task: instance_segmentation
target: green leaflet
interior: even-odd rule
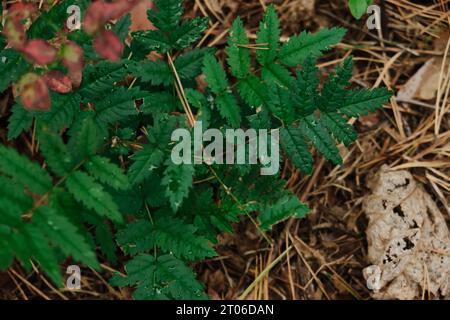
[[[279,46],[280,31],[279,20],[274,6],[271,5],[267,7],[266,13],[263,19],[260,23],[259,30],[257,33],[257,39],[256,43],[260,45],[264,48],[266,48],[269,50],[257,50],[256,56],[259,63],[267,68],[274,61],[277,55],[277,51]]]
[[[132,185],[138,184],[144,180],[156,169],[162,164],[164,155],[162,151],[158,149],[155,149],[150,146],[145,146],[143,150],[137,152],[132,158],[133,162],[128,171],[128,177]]]
[[[228,56],[227,60],[233,75],[238,78],[245,78],[249,74],[250,70],[250,52],[248,48],[242,47],[248,45],[249,41],[241,19],[238,17],[234,22],[230,30],[230,35],[228,39],[228,45],[226,51]]]
[[[349,91],[342,106],[339,109],[340,112],[346,115],[351,117],[356,116],[366,115],[367,113],[376,111],[382,104],[388,102],[392,95],[392,92],[385,88],[377,88],[371,90],[361,89]]]
[[[24,109],[24,107],[19,104],[15,104],[12,108],[12,114],[8,120],[8,141],[17,138],[22,132],[27,130],[31,128],[33,120],[33,114],[28,111]]]
[[[25,157],[18,154],[16,150],[0,145],[0,171],[1,173],[11,177],[15,182],[25,187],[35,194],[43,194],[47,192],[52,185],[52,181],[48,173],[37,164]]]
[[[21,213],[26,211],[26,210],[31,208],[33,204],[33,200],[29,196],[25,194],[24,188],[19,184],[14,182],[14,180],[0,174],[0,189],[1,199],[6,200],[2,203],[7,203],[6,207],[8,207],[11,203],[19,209],[17,210]]]
[[[313,159],[309,151],[308,145],[305,141],[300,129],[292,127],[290,128],[282,128],[280,132],[281,143],[285,152],[290,160],[291,160],[295,167],[299,168],[303,173],[307,174],[311,174],[313,169]]]
[[[216,103],[218,107],[220,115],[233,127],[235,128],[239,127],[241,120],[240,110],[236,100],[234,96],[228,93],[225,93],[216,97]]]
[[[117,263],[117,259],[116,252],[117,248],[114,240],[114,236],[109,227],[109,226],[103,223],[96,226],[95,233],[97,242],[100,246],[101,250],[106,256],[108,260],[114,265]]]
[[[21,208],[19,205],[13,202],[7,198],[0,198],[0,207],[2,214],[0,217],[0,225],[6,225],[10,227],[20,227],[22,223],[22,219],[21,217],[24,207]],[[2,182],[6,182],[2,178]],[[31,208],[31,205],[26,207]],[[32,199],[26,198],[30,200]],[[21,200],[23,199],[18,199]]]
[[[259,78],[253,75],[251,75],[244,79],[240,79],[238,83],[238,90],[240,95],[250,106],[255,108],[265,104],[267,99],[267,89],[265,85],[261,82]]]
[[[22,245],[26,245],[32,258],[39,263],[39,265],[44,271],[58,286],[62,286],[63,283],[59,265],[57,260],[56,255],[47,238],[42,232],[39,227],[32,225],[28,224],[23,227],[24,238],[16,240],[22,242]],[[26,262],[21,259],[22,263]]]
[[[352,70],[353,64],[351,58],[347,58],[342,65],[338,66],[336,70],[335,74],[329,76],[323,86],[321,93],[321,97],[318,97],[319,109],[324,112],[335,112],[344,104],[345,98],[348,93],[346,89],[350,84],[349,82],[351,78],[352,74]]]
[[[155,61],[147,60],[143,62],[138,64],[133,64],[130,69],[133,75],[141,79],[141,81],[148,82],[155,86],[160,85],[169,86],[174,80],[173,72],[170,69],[169,65],[165,61],[159,60]]]
[[[202,73],[202,69],[203,63],[205,56],[210,54],[213,51],[208,48],[204,48],[202,49],[194,49],[182,55],[175,60],[174,64],[178,74],[181,79],[193,79]]]
[[[203,72],[206,78],[208,85],[212,92],[216,94],[220,94],[228,90],[228,86],[229,86],[227,77],[225,71],[217,60],[213,55],[207,55],[204,59],[204,63]]]
[[[128,15],[123,16],[120,20],[116,22],[112,28],[112,29],[117,35],[121,41],[125,41],[126,38],[129,32],[129,29],[132,23],[130,14],[126,14]]]
[[[262,68],[262,78],[268,85],[275,84],[282,86],[286,88],[291,88],[294,79],[288,69],[276,63],[272,63],[267,65]]]
[[[217,95],[216,102],[220,115],[233,127],[239,127],[241,120],[240,109],[234,96],[229,91],[228,80],[225,72],[220,64],[213,55],[207,55],[204,60],[203,74],[205,74],[206,80],[211,91]]]
[[[277,117],[284,120],[286,123],[290,123],[294,121],[298,116],[295,109],[293,107],[291,96],[291,92],[286,88],[277,85],[269,86],[268,95],[267,105],[269,110]]]
[[[324,127],[326,127],[331,134],[339,141],[344,143],[345,146],[347,146],[351,143],[357,139],[357,135],[350,124],[346,123],[348,122],[342,118],[339,114],[335,113],[322,113],[320,119]]]
[[[68,145],[69,151],[71,155],[74,162],[79,163],[84,160],[95,154],[100,147],[103,139],[103,133],[100,129],[95,123],[92,113],[83,113],[77,120],[69,132],[70,137]]]
[[[181,206],[183,199],[187,197],[189,191],[192,186],[192,181],[194,173],[194,166],[186,164],[177,165],[173,164],[173,162],[169,160],[166,164],[167,164],[167,168],[164,172],[164,176],[162,180],[162,184],[166,189],[165,193],[170,203],[173,210],[177,211],[180,206]]]
[[[198,40],[199,40],[203,32],[207,29],[208,25],[208,18],[204,17],[200,18],[197,18],[183,22],[178,29],[175,30],[172,39],[173,47],[179,50],[183,49],[187,47]]]
[[[327,159],[332,161],[334,164],[338,165],[342,164],[342,159],[333,139],[323,125],[321,121],[318,121],[314,116],[310,116],[303,119],[301,123],[300,128],[302,134],[310,140],[320,153],[322,153]]]
[[[178,110],[182,109],[180,101],[178,97],[173,95],[173,93],[165,91],[155,92],[148,93],[144,96],[143,100],[143,104],[141,106],[141,110],[143,114],[149,115],[154,114],[160,112],[169,112],[173,110]]]
[[[35,212],[35,216],[32,221],[37,224],[42,231],[46,233],[49,238],[54,243],[63,251],[66,256],[71,256],[76,260],[89,266],[98,269],[100,266],[97,260],[94,252],[83,237],[79,233],[76,227],[65,217],[56,213],[51,207],[41,207]]]
[[[80,95],[76,93],[62,94],[51,92],[52,106],[51,110],[44,112],[39,112],[35,113],[36,118],[41,122],[43,122],[50,128],[54,131],[57,131],[71,126],[74,120],[80,111],[80,105],[81,99]]]
[[[89,65],[84,68],[83,79],[79,92],[83,99],[90,101],[94,100],[101,100],[110,92],[114,89],[114,84],[122,79],[130,72],[128,67],[133,66],[132,62],[123,59],[122,61],[113,63],[114,62],[104,61],[100,62],[95,65]]]
[[[291,216],[298,218],[302,218],[308,213],[309,209],[305,204],[301,203],[295,195],[286,195],[278,200],[276,203],[267,206],[262,209],[258,217],[260,222],[260,227],[264,230],[269,230],[271,226]]]
[[[42,127],[39,131],[38,135],[40,143],[41,150],[44,155],[46,162],[55,174],[61,177],[69,173],[73,166],[72,160],[67,148],[62,139],[58,134],[49,131],[48,127]]]
[[[124,87],[119,87],[113,91],[96,104],[96,107],[94,119],[101,124],[106,124],[113,123],[125,119],[130,116],[139,114],[135,104],[135,100],[139,99],[145,96],[145,93],[141,91],[137,87],[128,89]]]
[[[110,219],[116,222],[122,222],[123,218],[118,209],[116,204],[112,198],[104,189],[100,184],[96,183],[94,179],[83,172],[78,171],[71,174],[67,179],[65,184],[69,192],[74,196],[76,200],[84,204],[88,208],[93,210],[99,215]]]
[[[100,156],[92,156],[84,165],[89,174],[97,179],[103,183],[117,190],[121,190],[129,188],[129,184],[128,177],[122,172],[121,168],[114,164],[107,158]]]
[[[315,64],[315,60],[311,58],[307,58],[304,63],[302,70],[297,72],[297,78],[292,88],[291,93],[291,100],[295,108],[300,116],[308,116],[312,114],[317,108],[316,104],[318,97],[317,89],[318,83],[318,70]]]
[[[339,43],[342,39],[346,31],[344,28],[333,28],[329,29],[325,28],[313,34],[305,31],[298,35],[293,37],[286,43],[282,47],[279,53],[280,60],[284,65],[293,66],[300,65],[309,56],[318,56],[332,45]]]

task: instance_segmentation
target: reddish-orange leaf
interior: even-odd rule
[[[88,33],[92,34],[100,30],[104,25],[108,21],[120,18],[124,14],[129,11],[137,4],[142,0],[118,0],[114,2],[108,2],[103,0],[99,0],[91,4],[86,11],[83,23],[84,30]]]
[[[143,0],[134,7],[131,11],[131,19],[132,23],[130,27],[130,31],[145,30],[154,30],[155,28],[151,22],[149,20],[147,14],[147,10],[152,8],[154,3],[150,0]]]
[[[23,75],[18,84],[18,90],[20,95],[21,101],[24,107],[29,110],[49,110],[51,105],[48,87],[47,86],[41,76],[31,73]]]
[[[99,30],[108,20],[108,12],[111,5],[101,0],[93,3],[87,8],[83,22],[83,27],[86,32],[91,34]]]
[[[34,39],[29,41],[28,41],[22,51],[25,55],[28,58],[34,62],[40,65],[46,65],[52,63],[55,59],[57,54],[57,50],[52,46],[45,41],[41,39]]]
[[[68,68],[70,70],[82,70],[83,66],[83,49],[74,42],[70,41],[68,41],[61,47],[62,64]]]
[[[30,3],[24,3],[20,2],[18,3],[14,3],[8,10],[8,18],[18,21],[28,18],[34,13],[37,12],[36,7],[34,4]]]
[[[103,30],[98,33],[93,42],[93,46],[97,53],[102,57],[111,61],[117,61],[121,58],[124,46],[119,38],[113,31],[109,30]]]
[[[20,20],[11,19],[7,19],[4,26],[3,33],[7,39],[10,46],[18,50],[22,50],[25,45],[26,41],[26,35],[24,27]]]
[[[69,69],[68,72],[68,77],[70,78],[73,87],[79,87],[81,83],[82,79],[82,69]]]
[[[72,84],[71,80],[68,76],[61,72],[56,70],[54,70],[47,72],[43,77],[43,78],[49,89],[59,93],[67,93],[71,91],[72,89]]]
[[[67,41],[64,45],[61,50],[62,61],[61,61],[63,65],[67,67],[68,71],[68,75],[72,82],[73,87],[77,87],[81,84],[84,60],[83,52],[82,48],[75,43],[71,41]]]

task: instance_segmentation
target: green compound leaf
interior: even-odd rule
[[[76,200],[85,205],[88,209],[92,209],[99,215],[110,219],[115,222],[122,222],[123,218],[116,204],[110,195],[104,189],[100,184],[96,183],[94,179],[83,172],[77,171],[70,175],[67,179],[65,184],[69,192],[74,196]]]

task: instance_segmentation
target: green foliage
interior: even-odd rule
[[[4,49],[0,51],[0,73],[3,75],[0,79],[0,92],[2,92],[13,82],[17,81],[22,75],[26,73],[29,68],[29,64],[18,52],[11,49]]]
[[[153,2],[157,8],[148,11],[148,17],[153,23],[158,30],[138,31],[133,33],[133,37],[139,46],[144,47],[149,51],[154,50],[164,54],[174,49],[181,50],[187,47],[199,39],[201,35],[206,29],[208,25],[208,18],[197,18],[184,21],[181,19],[183,12],[182,0],[157,0]]]
[[[348,0],[348,5],[353,16],[357,19],[359,19],[366,13],[368,6],[372,4],[372,0]]]
[[[282,155],[305,174],[312,174],[314,167],[313,148],[337,165],[343,163],[337,143],[348,145],[358,137],[349,122],[350,118],[373,112],[389,100],[391,93],[386,89],[349,89],[353,63],[349,58],[324,78],[315,60],[344,37],[345,30],[341,28],[323,29],[316,33],[303,32],[282,45],[280,41],[280,25],[274,6],[269,6],[256,34],[256,43],[251,43],[241,19],[236,19],[231,27],[225,51],[225,62],[219,62],[212,48],[189,48],[201,38],[208,25],[207,18],[183,19],[182,0],[156,0],[148,15],[158,30],[134,32],[125,49],[124,59],[116,62],[102,61],[92,49],[92,37],[82,31],[71,32],[67,36],[85,50],[85,64],[81,85],[68,93],[51,93],[52,109],[44,111],[28,111],[16,100],[8,120],[8,138],[12,144],[25,146],[17,151],[4,145],[0,145],[0,269],[7,269],[15,258],[29,271],[33,262],[58,285],[62,284],[60,265],[67,257],[97,270],[100,266],[96,254],[101,253],[112,264],[125,260],[125,276],[116,273],[110,282],[115,285],[133,287],[135,299],[205,299],[204,289],[191,268],[193,263],[216,256],[213,246],[221,232],[231,232],[239,219],[255,212],[259,229],[270,231],[272,226],[291,217],[303,218],[309,208],[283,187],[286,183],[277,176],[260,175],[261,164],[228,166],[219,164],[177,165],[171,161],[171,151],[176,142],[170,137],[175,129],[189,128],[185,109],[189,107],[197,120],[202,122],[204,128],[216,128],[223,132],[230,128],[280,129]],[[2,37],[0,90],[4,91],[30,69],[42,74],[44,68],[33,68],[17,51],[7,48]],[[28,36],[54,39],[59,24],[65,20],[68,1],[60,1],[38,17],[28,31]],[[127,15],[108,25],[123,40],[127,38],[131,17]],[[161,54],[159,59],[151,60],[145,56],[154,50]],[[79,0],[83,12],[91,1]]]
[[[256,43],[262,46],[268,50],[258,50],[256,54],[259,63],[265,67],[269,67],[275,59],[277,55],[277,51],[279,47],[279,40],[281,33],[280,29],[280,25],[274,5],[270,5],[267,9],[266,15],[260,24],[259,30],[257,33],[257,39]]]
[[[307,214],[309,210],[307,206],[299,201],[297,197],[291,194],[283,196],[273,204],[269,204],[263,207],[259,216],[259,219],[261,223],[260,227],[264,230],[267,230],[271,228],[271,226],[291,216],[298,218],[302,218]]]
[[[189,191],[192,186],[192,181],[194,173],[194,169],[193,165],[189,165],[185,164],[178,165],[174,164],[171,160],[169,160],[162,180],[162,186],[166,187],[165,193],[174,211],[177,211],[180,206],[181,206],[183,199],[187,197]]]
[[[109,194],[105,192],[104,188],[99,184],[95,182],[95,179],[82,172],[75,172],[69,176],[69,177],[66,181],[66,186],[68,190],[74,197],[78,201],[84,204],[87,208],[92,209],[100,215],[109,218],[114,221],[121,222],[122,218],[117,206]]]
[[[0,172],[10,177],[17,184],[27,188],[30,191],[37,194],[43,194],[51,187],[52,183],[50,175],[36,163],[31,161],[23,156],[18,154],[16,150],[0,145]]]
[[[33,120],[33,115],[22,107],[20,104],[15,104],[12,108],[12,114],[9,118],[8,122],[8,140],[16,139],[23,131],[28,130],[32,126]]]
[[[313,34],[305,31],[298,35],[290,38],[290,40],[282,46],[279,54],[280,60],[283,64],[290,66],[295,66],[303,63],[304,60],[308,57],[314,57],[318,56],[332,45],[340,42],[345,34],[346,30],[342,28],[335,28],[329,29],[325,28]]]
[[[239,127],[241,121],[241,117],[239,107],[235,98],[229,91],[228,79],[225,72],[218,61],[212,56],[210,55],[205,58],[203,72],[205,74],[206,80],[211,90],[216,96],[216,103],[219,109],[219,111],[222,117],[227,120],[232,127]]]
[[[228,41],[227,52],[228,58],[227,60],[233,75],[238,78],[245,78],[249,74],[250,70],[250,51],[244,46],[248,46],[249,42],[248,38],[241,19],[237,18],[234,22],[230,30],[230,33]]]
[[[125,265],[127,276],[123,278],[119,275],[115,275],[111,282],[113,285],[124,286],[137,286],[133,297],[140,300],[145,299],[157,300],[176,299],[195,300],[207,298],[203,292],[203,286],[195,279],[195,275],[190,268],[186,266],[184,262],[176,258],[172,255],[168,254],[156,257],[149,255],[138,255]]]

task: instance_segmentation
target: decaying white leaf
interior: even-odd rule
[[[388,167],[384,166],[381,171],[371,184],[372,194],[365,199],[364,209],[369,220],[367,231],[368,249],[368,259],[371,265],[364,269],[363,273],[369,289],[373,290],[373,298],[378,299],[416,299],[421,297],[424,292],[429,291],[433,298],[441,298],[450,297],[450,238],[449,231],[443,216],[431,198],[407,171],[388,172]]]

